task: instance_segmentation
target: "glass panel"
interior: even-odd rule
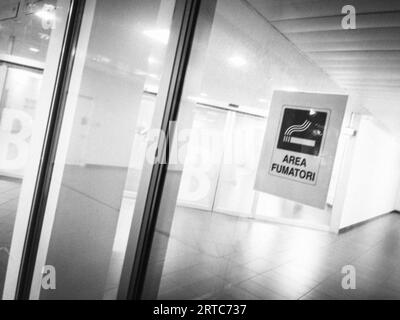
[[[226,112],[214,108],[198,106],[194,111],[193,126],[189,139],[188,148],[185,163],[185,171],[182,177],[181,185],[178,197],[178,203],[183,206],[206,210],[211,210],[213,205],[220,167],[220,163],[222,160],[224,141],[224,130],[227,116]],[[208,155],[202,147],[205,145],[213,148],[213,157],[204,157]]]
[[[29,7],[25,1],[17,1],[1,0],[0,5],[0,292],[4,292],[3,297],[8,299],[13,298],[22,250],[30,209],[36,176],[51,99],[65,27],[65,22],[69,7],[70,1],[41,1]]]
[[[0,57],[10,55],[24,59],[24,61],[30,61],[36,65],[42,64],[46,61],[48,45],[52,30],[56,22],[56,9],[61,5],[54,0],[38,1],[2,0],[0,4]]]
[[[11,65],[3,64],[1,67],[5,76],[5,82],[3,87],[2,98],[0,102],[0,106],[2,114],[2,127],[5,132],[8,124],[9,128],[9,134],[24,140],[29,146],[31,138],[32,122],[35,118],[35,111],[39,97],[42,80],[42,72],[34,69],[15,67]],[[3,156],[3,168],[7,162],[10,166],[6,173],[9,177],[22,178],[24,173],[25,167],[27,160],[27,154],[19,144],[8,143],[5,138],[1,150],[6,153]],[[7,124],[8,119],[17,117],[17,114],[19,118]]]
[[[279,205],[273,206],[273,201],[253,189],[269,112],[270,101],[274,90],[336,92],[341,90],[323,71],[300,52],[247,1],[218,0],[214,1],[203,1],[183,93],[175,134],[180,137],[182,128],[207,131],[214,118],[214,114],[204,113],[200,123],[194,116],[199,105],[217,106],[226,117],[227,121],[215,123],[217,132],[224,130],[223,157],[206,144],[201,144],[191,139],[187,142],[186,150],[201,149],[203,159],[212,159],[218,166],[217,188],[213,190],[215,199],[213,207],[208,213],[179,202],[187,174],[192,170],[187,160],[191,151],[178,167],[170,164],[168,170],[160,207],[145,284],[144,298],[173,299],[237,298],[242,299],[260,297],[254,294],[257,290],[263,298],[283,298],[290,289],[283,284],[284,294],[265,289],[258,284],[249,283],[250,291],[235,285],[276,267],[301,250],[303,245],[317,241],[329,241],[330,235],[315,233],[303,239],[301,228],[289,236],[274,224],[246,219],[252,217],[265,220],[262,213],[292,216],[303,210],[309,215],[318,214],[326,217],[312,223],[325,230],[329,228],[331,208],[328,204],[324,210],[308,211],[308,207],[298,203],[291,207],[289,200],[278,198]],[[269,203],[269,208],[261,209],[263,202]],[[208,182],[210,186],[214,183],[214,173]],[[279,256],[277,252],[286,250],[287,255]],[[301,221],[307,223],[307,218]]]
[[[163,70],[175,1],[171,0],[132,1],[126,0],[97,0],[87,1],[67,99],[47,205],[31,296],[35,299],[112,299],[116,297],[126,245],[146,153],[146,143],[151,137],[151,125]],[[54,270],[56,277],[56,289],[50,284],[42,286],[42,270]]]

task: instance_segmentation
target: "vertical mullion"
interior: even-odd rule
[[[57,144],[63,113],[67,89],[69,83],[79,32],[81,22],[85,4],[85,0],[71,0],[71,4],[67,21],[62,49],[50,109],[39,167],[27,230],[18,278],[15,298],[19,300],[29,300],[31,285],[33,277],[45,210],[50,183]]]
[[[177,0],[176,4],[177,8],[181,7],[183,10],[180,20],[180,29],[171,31],[179,33],[177,42],[175,48],[176,50],[167,88],[163,88],[166,92],[165,109],[160,129],[165,135],[165,139],[159,139],[157,147],[158,159],[168,159],[169,146],[173,138],[171,134],[165,134],[173,132],[171,122],[176,121],[187,68],[191,51],[201,0]],[[141,298],[149,258],[157,220],[159,206],[169,162],[165,163],[155,163],[151,169],[150,178],[136,245],[134,259],[131,266],[128,265],[129,279],[128,289],[126,293],[120,291],[119,298],[124,298],[137,300]]]

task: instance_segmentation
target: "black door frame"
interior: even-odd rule
[[[164,110],[160,124],[156,126],[165,134],[163,139],[159,139],[157,144],[156,159],[165,160],[144,168],[133,220],[128,242],[118,293],[118,299],[140,300],[142,296],[148,264],[158,216],[160,202],[164,187],[165,179],[168,169],[169,149],[173,141],[174,123],[177,120],[186,73],[192,49],[192,45],[202,0],[177,0],[171,30],[171,37],[168,51],[170,55],[167,59],[166,70],[159,94],[161,105],[158,109]],[[145,200],[141,195],[145,195]]]

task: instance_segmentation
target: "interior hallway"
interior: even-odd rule
[[[18,198],[20,190],[21,182],[16,179],[12,179],[4,177],[1,177],[0,184],[0,292],[2,292],[9,254],[15,217],[15,214],[18,202]]]
[[[202,213],[186,209],[178,208],[164,266],[158,299],[400,299],[400,232],[400,214],[394,213],[386,216],[339,235],[289,226],[244,220],[223,215]],[[341,272],[342,267],[350,264],[356,267],[357,275],[357,290],[343,290],[340,285],[344,275]],[[151,263],[162,263],[160,260]]]
[[[163,271],[163,276],[158,299],[364,299],[400,299],[400,232],[400,214],[393,213],[340,235],[279,224],[262,222],[192,209],[177,207]],[[80,193],[73,193],[80,198],[63,202],[66,210],[62,215],[64,223],[58,222],[58,227],[68,225],[69,240],[62,245],[58,242],[56,253],[50,254],[52,262],[59,269],[58,278],[62,296],[70,292],[69,283],[76,283],[76,268],[88,267],[93,271],[81,273],[80,281],[89,282],[90,292],[96,291],[99,299],[106,289],[104,282],[112,243],[115,232],[114,224],[118,214],[118,206],[111,194],[107,192],[110,214],[100,219],[97,207],[93,211],[81,210],[83,198],[104,207],[104,197],[99,194],[105,183],[95,182],[96,188],[87,186],[88,193],[83,192],[80,180]],[[1,181],[1,193],[0,237],[1,242],[0,261],[3,275],[6,268],[17,199],[19,191],[19,184],[11,181]],[[357,272],[357,291],[344,291],[341,287],[341,268],[348,264],[355,265]],[[80,255],[73,254],[67,245],[72,241],[80,246],[91,238],[90,250],[80,250]],[[166,244],[165,235],[157,232],[161,244]],[[107,227],[99,228],[99,222],[108,219]],[[78,174],[84,181],[93,181],[85,175]],[[73,179],[69,179],[69,189],[74,187]],[[76,266],[71,272],[71,259]],[[84,267],[80,262],[89,261]],[[75,232],[84,228],[87,232]],[[160,260],[150,262],[162,264]],[[109,181],[107,174],[103,181]]]

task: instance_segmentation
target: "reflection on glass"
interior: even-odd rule
[[[38,134],[36,130],[44,130],[45,124],[41,125],[37,115],[46,111],[47,106],[38,104],[44,92],[52,88],[42,88],[43,74],[51,69],[49,49],[50,40],[58,36],[58,31],[63,34],[62,16],[64,12],[61,8],[68,9],[69,1],[58,1],[52,0],[37,2],[28,8],[25,1],[19,1],[1,0],[0,5],[0,292],[2,294],[6,279],[6,273],[13,279],[18,273],[19,254],[11,250],[12,245],[18,247],[17,241],[22,245],[24,236],[17,237],[12,241],[16,229],[22,230],[16,223],[18,217],[25,225],[29,211],[32,191],[22,192],[22,186],[31,183],[34,178],[35,172],[27,172],[27,165],[34,155],[41,152],[41,145],[33,145],[33,137]],[[54,24],[57,16],[59,24]],[[11,297],[12,293],[6,292],[7,296]],[[43,12],[47,12],[47,17],[43,16]],[[57,29],[57,36],[52,32]]]
[[[274,90],[323,91],[329,92],[338,89],[331,80],[284,37],[246,0],[203,1],[181,102],[176,133],[179,137],[179,128],[189,128],[195,132],[216,132],[215,140],[222,136],[223,145],[217,153],[208,143],[199,143],[200,139],[189,139],[186,147],[188,151],[184,160],[178,168],[170,164],[162,197],[145,284],[144,298],[173,299],[197,299],[218,298],[239,299],[256,297],[244,288],[239,288],[239,283],[277,266],[281,261],[275,252],[286,250],[295,254],[302,246],[316,240],[309,238],[299,242],[301,236],[282,242],[283,235],[276,225],[258,222],[247,218],[264,219],[266,215],[287,216],[289,220],[295,215],[306,217],[300,212],[309,209],[298,203],[290,206],[285,199],[280,198],[274,201],[253,189],[262,146],[269,110],[269,104]],[[202,154],[201,159],[210,159],[214,165],[212,174],[204,175],[208,188],[202,200],[188,193],[183,201],[183,193],[189,185],[193,190],[199,185],[187,183],[193,169],[191,163],[192,149]],[[266,298],[279,298],[279,294],[261,288],[259,294]],[[315,223],[329,223],[330,210],[324,211],[326,218]],[[206,106],[214,112],[197,112],[198,106]],[[201,169],[209,163],[199,161],[196,168]],[[254,293],[260,284],[249,283]],[[216,122],[215,112],[220,114],[221,121]]]
[[[232,119],[232,129],[229,133],[228,140],[226,144],[225,159],[223,159],[220,171],[220,175],[215,202],[214,211],[245,217],[250,217],[254,214],[252,212],[255,193],[253,190],[262,143],[262,139],[259,138],[263,136],[265,125],[265,119],[252,115],[243,115],[238,113],[234,113]],[[229,155],[233,155],[232,159],[228,158]]]
[[[194,111],[193,122],[193,126],[190,134],[185,161],[185,170],[182,177],[180,189],[178,197],[178,203],[183,206],[206,210],[211,210],[214,201],[215,191],[218,181],[218,176],[223,153],[224,139],[224,131],[226,123],[227,113],[217,109],[207,108],[199,106]],[[211,158],[209,149],[213,150]]]
[[[78,53],[75,62],[64,115],[49,195],[31,297],[43,299],[111,299],[116,297],[126,244],[136,200],[152,118],[163,68],[163,63],[169,37],[169,31],[175,3],[170,0],[131,1],[125,0],[113,1],[100,0],[87,2],[78,45]],[[44,265],[53,266],[57,272],[57,290],[45,290],[41,288],[41,270]]]
[[[38,65],[45,62],[52,29],[56,27],[56,21],[57,17],[56,10],[69,3],[55,0],[37,1],[29,1],[1,0],[0,5],[0,58],[6,56],[10,55],[15,57],[22,58],[26,61],[30,61]]]

